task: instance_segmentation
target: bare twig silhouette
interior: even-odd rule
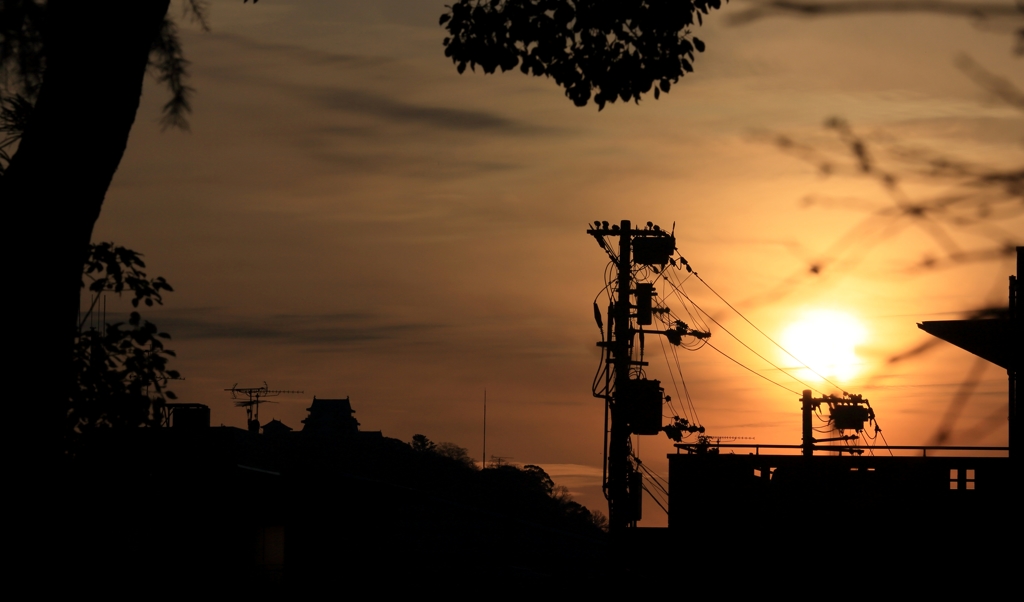
[[[820,206],[850,210],[868,214],[848,229],[802,270],[784,279],[779,285],[747,303],[770,303],[796,292],[798,285],[813,281],[817,286],[852,273],[871,250],[910,226],[917,227],[933,240],[942,253],[925,255],[916,264],[904,266],[898,271],[906,275],[976,263],[986,263],[1011,258],[1022,237],[1001,227],[1000,223],[1024,213],[1024,167],[1002,168],[965,161],[934,150],[891,142],[892,137],[883,137],[881,143],[870,141],[841,118],[831,118],[824,125],[836,135],[843,151],[829,151],[778,133],[767,139],[784,152],[814,165],[823,176],[847,175],[874,179],[889,202],[883,206],[861,199],[806,196],[804,206]],[[766,2],[732,20],[743,23],[776,13],[829,14],[928,11],[986,18],[1007,13],[1006,7],[936,2],[855,2],[817,3]],[[954,63],[973,83],[1010,107],[1024,111],[1024,93],[1008,79],[992,73],[964,53]],[[931,442],[937,444],[948,443],[987,366],[986,360],[978,358],[954,393]],[[1005,425],[1005,410],[1001,409],[970,429],[955,434],[958,438],[974,441]],[[920,358],[941,345],[933,338],[891,355],[888,364]],[[988,243],[972,250],[960,247],[957,235],[968,230]],[[965,311],[965,318],[980,319],[1007,312],[1004,306]],[[1018,52],[1024,51],[1024,26],[1016,33],[1021,43]],[[1024,20],[1024,2],[1019,2],[1013,10]],[[923,182],[925,187],[907,186]]]
[[[817,0],[766,0],[751,2],[751,7],[727,16],[727,23],[734,25],[744,25],[772,17],[793,16],[806,18],[871,14],[895,14],[926,13],[972,19],[979,28],[998,31],[1013,31],[1017,44],[1015,50],[1016,54],[1024,54],[1024,2],[1017,0],[1015,4],[1007,2],[963,2],[936,0],[841,0],[837,1]]]
[[[988,367],[989,362],[982,358],[976,357],[968,373],[958,387],[933,437],[932,444],[941,445],[949,441],[953,428],[960,417],[964,408],[973,395],[979,384],[984,373]]]
[[[906,275],[968,264],[996,261],[1014,256],[1021,237],[1000,227],[998,223],[1024,213],[1024,168],[1004,169],[970,163],[930,150],[894,144],[883,147],[871,144],[844,120],[833,117],[825,126],[834,131],[846,153],[843,159],[808,144],[795,142],[786,136],[776,136],[773,141],[780,150],[813,164],[826,176],[838,174],[857,175],[875,180],[890,203],[872,210],[870,203],[813,198],[805,199],[805,205],[822,205],[868,212],[867,216],[855,223],[802,272],[789,277],[757,300],[763,302],[777,300],[793,292],[797,285],[813,280],[817,284],[842,277],[853,272],[871,250],[893,235],[911,226],[918,227],[933,240],[942,252],[939,256],[927,255],[916,264],[903,267],[900,271]],[[979,358],[956,390],[932,439],[935,444],[948,443],[965,408],[973,397],[988,362]],[[986,72],[967,58],[958,62],[976,83],[994,91],[1008,104],[1018,107],[1018,91],[1005,81]],[[919,358],[939,347],[937,340],[930,340],[890,356],[889,363]],[[962,249],[955,235],[968,229],[989,241],[985,247]],[[977,440],[1005,422],[991,420],[963,434]],[[939,188],[939,192],[912,195],[905,183],[923,181]],[[979,319],[1006,310],[1002,308],[984,308],[965,313],[967,318]]]
[[[969,55],[963,54],[957,58],[955,64],[962,71],[979,87],[991,93],[1007,104],[1020,110],[1024,111],[1024,92],[1018,88],[1008,79],[992,73],[976,62]]]
[[[957,433],[957,439],[966,444],[974,443],[982,439],[994,431],[998,429],[1006,427],[1007,415],[1007,409],[1003,406],[999,406],[992,412],[970,428]]]
[[[901,277],[917,272],[949,268],[959,265],[995,261],[1013,256],[1020,237],[1000,227],[1000,222],[1024,214],[1024,167],[1006,169],[977,164],[928,149],[896,143],[871,143],[842,118],[827,119],[825,126],[839,141],[841,150],[828,150],[778,134],[764,136],[782,151],[815,166],[824,177],[845,176],[862,177],[875,181],[888,201],[884,206],[870,200],[806,196],[803,205],[846,209],[868,214],[852,225],[819,254],[808,260],[805,268],[786,278],[776,287],[743,303],[749,305],[775,301],[797,292],[797,285],[813,282],[816,286],[839,279],[853,272],[866,258],[871,250],[910,227],[918,228],[934,241],[942,253],[925,255],[915,263],[902,265],[891,276]],[[984,246],[965,250],[958,241],[958,234],[967,230],[988,241]],[[929,185],[923,189],[912,185],[921,183]]]

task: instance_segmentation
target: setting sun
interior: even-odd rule
[[[799,378],[820,380],[821,376],[843,380],[848,380],[858,372],[861,362],[856,353],[856,347],[866,339],[866,331],[859,321],[849,314],[830,310],[813,310],[806,313],[797,321],[789,325],[783,333],[782,342],[786,349],[802,362],[813,369],[818,375],[805,368],[800,371]]]

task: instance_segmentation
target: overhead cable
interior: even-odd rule
[[[719,322],[705,310],[698,305],[683,292],[677,289],[677,294],[689,301],[692,305],[706,316],[734,339],[754,354],[777,370],[785,374],[805,387],[823,394],[823,392],[801,380],[784,369],[778,366],[753,349],[741,340]]]
[[[775,385],[796,395],[802,394],[785,386],[759,373],[731,357],[720,350],[708,341],[707,345],[728,359],[759,377]]]
[[[806,364],[770,337],[754,324],[726,300],[694,271],[693,275],[724,303],[752,327],[776,346],[788,355],[820,378],[845,394],[847,393],[843,388],[822,375]]]

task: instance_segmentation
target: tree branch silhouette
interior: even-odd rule
[[[825,176],[844,174],[870,178],[877,182],[892,203],[882,208],[866,208],[866,203],[853,203],[848,199],[805,199],[805,206],[816,205],[836,206],[869,212],[868,216],[850,228],[801,274],[793,275],[760,298],[761,302],[780,299],[813,276],[817,284],[826,267],[830,275],[853,271],[870,250],[890,234],[913,224],[922,229],[944,251],[940,257],[928,255],[915,265],[903,267],[905,275],[969,264],[1003,260],[1014,256],[1021,239],[1019,233],[1011,233],[998,226],[998,222],[1024,214],[1024,168],[1000,169],[956,159],[930,149],[894,144],[882,149],[875,148],[843,119],[831,118],[825,125],[834,132],[848,155],[847,161],[837,160],[834,154],[778,134],[771,141],[781,150],[813,165]],[[976,390],[988,362],[977,359],[955,393],[931,441],[937,444],[947,443],[953,435],[956,424]],[[967,55],[961,55],[955,63],[974,83],[1012,107],[1024,111],[1024,94],[1007,79],[990,73]],[[938,340],[931,339],[889,357],[890,364],[924,356],[939,347]],[[991,241],[987,248],[962,250],[951,233],[969,229]],[[904,183],[914,179],[945,187],[941,192],[917,196],[907,194]],[[971,439],[982,437],[993,430],[998,421],[991,417],[962,435]],[[967,319],[979,319],[1007,312],[1004,306],[964,312]],[[883,166],[879,155],[887,155],[897,166]]]
[[[167,400],[177,398],[167,387],[170,380],[179,378],[179,372],[168,369],[168,360],[176,355],[163,344],[171,335],[159,331],[155,324],[143,319],[138,311],[132,311],[125,322],[106,323],[106,315],[99,303],[108,294],[130,293],[132,307],[162,305],[162,293],[173,290],[163,277],[148,278],[140,253],[108,243],[91,244],[88,259],[83,267],[81,287],[91,293],[92,301],[80,318],[73,350],[75,384],[68,399],[66,410],[67,432],[67,452],[73,453],[78,436],[92,429],[156,426],[160,419],[160,410]]]
[[[785,16],[810,18],[867,14],[898,14],[923,13],[970,18],[980,25],[1007,24],[1012,20],[1020,23],[1014,33],[1017,44],[1014,52],[1024,55],[1024,1],[1017,0],[1016,4],[987,2],[978,3],[937,0],[849,0],[843,1],[755,0],[752,7],[730,14],[725,21],[732,25],[745,25],[768,18]]]
[[[848,228],[800,271],[788,277],[767,292],[745,300],[746,306],[776,301],[796,293],[800,284],[814,282],[815,286],[848,275],[865,260],[871,250],[909,227],[920,228],[943,252],[938,256],[927,254],[916,263],[902,266],[898,272],[902,275],[1012,257],[1021,237],[998,227],[999,222],[1024,214],[1024,168],[1003,169],[972,163],[927,149],[899,144],[880,145],[872,143],[841,118],[830,118],[824,125],[840,143],[841,151],[828,150],[778,134],[762,135],[761,139],[770,142],[783,152],[811,164],[825,177],[848,176],[873,180],[890,202],[882,206],[861,200],[805,197],[803,206],[839,207],[868,214]],[[968,230],[990,241],[986,247],[963,250],[953,234]],[[907,185],[915,182],[924,182],[941,189],[937,192],[911,192]]]
[[[1008,105],[1024,112],[1024,92],[1019,89],[1008,79],[992,73],[976,62],[969,55],[961,54],[956,60],[955,65],[979,87],[994,95]]]
[[[57,461],[68,390],[74,391],[73,353],[82,265],[86,262],[93,229],[109,186],[121,160],[138,110],[144,77],[150,69],[172,94],[163,109],[163,126],[186,129],[191,89],[187,84],[188,69],[173,21],[168,16],[170,0],[112,0],[96,3],[73,0],[6,0],[0,7],[0,196],[10,211],[18,211],[15,248],[26,250],[45,244],[48,270],[39,270],[30,262],[15,262],[14,280],[45,298],[54,310],[54,319],[47,321],[27,343],[14,368],[29,382],[56,382],[53,393],[39,395],[25,391],[24,397],[38,399],[29,409],[31,422],[49,436],[32,440],[43,456]],[[206,29],[205,0],[185,0],[185,15]]]
[[[969,402],[980,383],[982,377],[989,365],[989,361],[976,356],[968,373],[955,392],[932,439],[932,445],[943,445],[949,441],[954,427],[961,415],[965,406]]]
[[[450,35],[444,39],[445,55],[452,59],[459,73],[480,66],[485,73],[504,72],[518,67],[523,73],[552,78],[575,105],[583,107],[592,100],[602,110],[607,102],[636,101],[652,90],[656,99],[693,68],[695,52],[704,52],[704,42],[691,35],[691,28],[702,23],[704,15],[721,6],[721,0],[630,0],[615,2],[603,0],[458,0],[438,20]]]

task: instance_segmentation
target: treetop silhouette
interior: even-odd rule
[[[721,0],[628,0],[613,2],[602,0],[458,0],[439,21],[451,35],[444,40],[445,54],[456,64],[459,74],[478,65],[487,73],[508,71],[518,66],[523,73],[552,78],[578,107],[592,101],[602,110],[607,102],[638,100],[653,89],[656,99],[688,72],[692,72],[696,52],[704,52],[705,44],[690,33],[691,26],[702,23],[704,15],[721,6]]]

